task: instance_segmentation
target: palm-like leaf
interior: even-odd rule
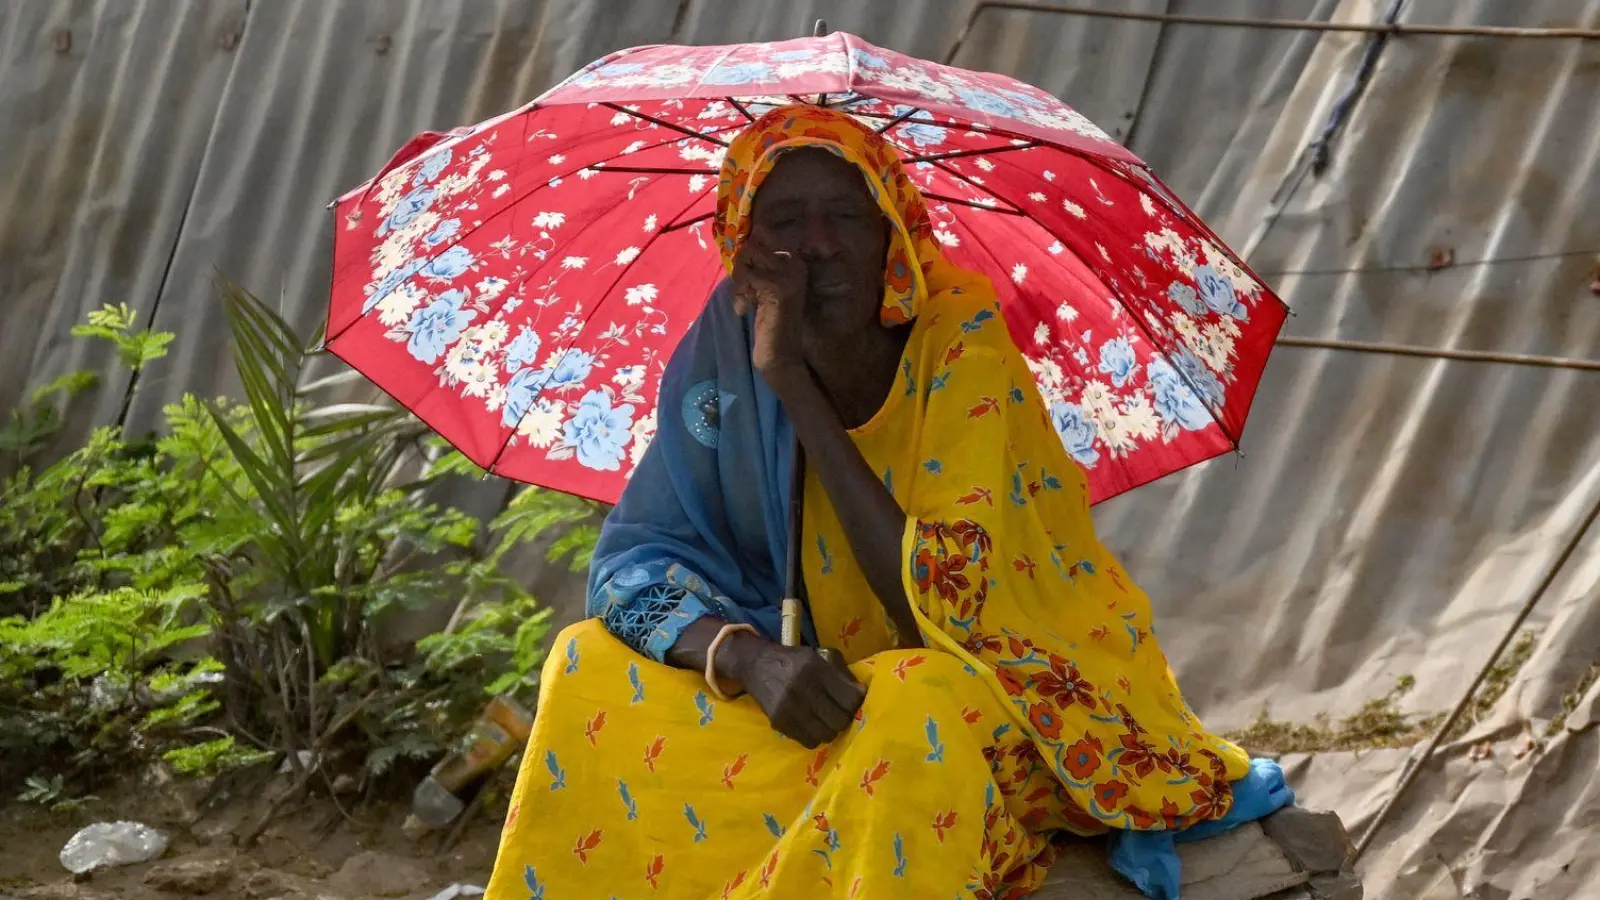
[[[317,405],[315,394],[344,383],[344,379],[304,379],[311,350],[303,346],[285,320],[257,298],[234,286],[224,286],[223,299],[233,338],[233,357],[246,397],[253,433],[247,434],[213,405],[210,414],[248,486],[248,492],[230,488],[228,496],[243,512],[258,511],[272,527],[253,542],[274,581],[286,587],[292,596],[306,597],[315,589],[348,584],[341,576],[352,553],[331,535],[341,509],[370,503],[389,486],[404,461],[408,441],[420,428],[404,410],[382,405],[344,402]],[[338,641],[324,631],[337,628],[345,613],[342,598],[321,590],[317,609],[303,609],[320,656],[332,653]]]

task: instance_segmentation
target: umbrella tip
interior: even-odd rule
[[[815,20],[812,37],[820,37],[825,36],[829,33],[829,29],[825,20],[819,18]]]

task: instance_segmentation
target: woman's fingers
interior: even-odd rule
[[[786,736],[800,743],[808,749],[813,749],[831,741],[840,731],[830,731],[819,716],[811,708],[797,704],[782,715],[771,720],[773,727]]]
[[[863,703],[866,695],[866,688],[854,679],[847,669],[840,667],[833,670],[836,677],[827,679],[824,686],[831,700],[853,716]]]
[[[843,733],[850,724],[865,694],[845,669],[839,668],[818,655],[816,666],[810,667],[807,698],[814,713],[826,729],[829,741]]]
[[[738,315],[746,315],[766,298],[776,294],[774,289],[778,276],[774,273],[765,253],[751,244],[747,244],[736,257],[732,276],[734,308]]]
[[[829,741],[844,732],[852,721],[854,710],[847,710],[832,699],[825,690],[811,697],[812,710],[827,731]]]

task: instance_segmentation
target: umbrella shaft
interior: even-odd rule
[[[781,610],[781,641],[784,646],[797,647],[802,644],[802,630],[801,626],[802,614],[801,602],[793,596],[783,598]]]

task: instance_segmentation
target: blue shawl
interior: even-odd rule
[[[659,392],[657,433],[602,530],[589,577],[587,614],[601,618],[611,632],[648,657],[662,661],[685,627],[704,616],[751,624],[769,638],[777,639],[787,551],[788,508],[795,437],[778,400],[752,369],[750,323],[733,311],[730,281],[722,281],[666,366]]]

